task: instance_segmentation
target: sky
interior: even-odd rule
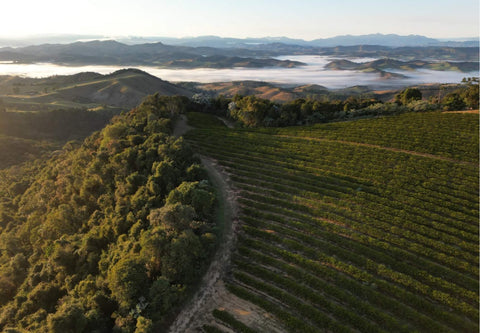
[[[349,34],[356,35],[375,33],[407,35],[414,34],[435,38],[479,37],[479,0],[473,0],[281,0],[137,0],[133,1],[121,0],[7,0],[0,3],[0,36],[12,38],[43,34],[89,34],[115,37],[126,36],[145,36],[186,37],[210,35],[241,38],[250,37],[283,36],[308,40]]]

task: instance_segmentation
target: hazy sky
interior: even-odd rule
[[[52,33],[94,34],[112,36],[169,36],[176,37],[210,35],[240,37],[284,36],[309,40],[346,34],[393,33],[404,35],[417,34],[438,38],[470,37],[479,35],[479,0],[293,0],[137,0],[133,1],[121,0],[6,0],[0,4],[0,35],[4,37]]]

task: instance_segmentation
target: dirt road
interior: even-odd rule
[[[236,233],[239,227],[238,213],[239,209],[237,202],[237,193],[231,184],[228,174],[212,159],[201,155],[201,161],[208,174],[213,186],[217,189],[218,207],[217,219],[220,227],[223,232],[219,243],[219,247],[197,291],[179,314],[168,330],[171,333],[199,332],[201,327],[206,324],[215,325],[215,320],[212,314],[214,309],[226,310],[245,324],[259,331],[269,333],[282,333],[286,332],[283,326],[269,313],[257,306],[232,294],[225,288],[224,280],[230,269],[232,253],[236,245]],[[186,117],[182,115],[177,121],[174,128],[174,135],[178,137],[189,131],[192,127],[188,125]],[[225,331],[230,332],[228,328],[222,327]]]
[[[228,270],[230,263],[231,254],[236,240],[235,233],[235,229],[238,222],[237,218],[238,208],[236,201],[235,193],[231,186],[227,175],[216,165],[214,161],[206,157],[201,157],[202,164],[206,170],[213,185],[217,189],[219,204],[218,219],[223,222],[223,232],[220,241],[220,245],[206,273],[203,278],[199,289],[177,317],[173,324],[169,327],[169,332],[194,332],[196,327],[201,326],[216,306],[215,299],[218,299],[221,294],[225,293],[222,280]],[[191,127],[187,125],[185,115],[176,122],[174,132],[177,136],[185,134]]]

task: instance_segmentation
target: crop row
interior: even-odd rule
[[[213,312],[213,316],[235,330],[235,332],[244,333],[256,333],[256,331],[239,321],[231,314],[224,310],[215,309]]]
[[[471,274],[474,276],[478,275],[478,268],[474,263],[470,263],[454,256],[445,253],[446,246],[441,247],[441,243],[436,249],[435,244],[425,244],[419,243],[420,237],[414,237],[408,238],[404,230],[391,228],[387,224],[381,225],[381,221],[369,220],[363,217],[350,214],[346,210],[340,211],[337,208],[319,204],[315,207],[311,207],[293,202],[285,200],[269,197],[261,194],[248,193],[248,202],[242,201],[249,205],[253,205],[257,202],[270,204],[280,207],[284,207],[332,220],[341,222],[354,227],[354,229],[363,233],[377,238],[384,239],[391,243],[404,248],[408,248],[411,252],[428,257],[433,258],[438,262],[453,268],[462,270]]]
[[[413,266],[407,261],[398,261],[389,255],[351,240],[341,234],[334,234],[328,235],[320,229],[313,228],[300,222],[294,222],[281,225],[280,223],[251,217],[247,215],[241,218],[247,224],[257,228],[261,227],[265,230],[295,238],[311,245],[315,245],[325,253],[331,254],[350,262],[355,263],[358,267],[362,267],[380,276],[390,276],[395,274],[403,276],[401,283],[409,286],[416,287],[423,292],[428,292],[435,288],[453,294],[456,299],[464,299],[465,301],[474,305],[477,299],[477,293],[465,289],[443,279],[437,278],[420,269]],[[384,274],[378,274],[379,268],[381,268]]]
[[[402,228],[407,229],[424,236],[454,246],[454,254],[458,253],[457,246],[475,255],[477,251],[477,246],[474,235],[464,233],[459,235],[454,233],[456,229],[426,220],[422,220],[404,210],[393,209],[385,205],[374,205],[369,201],[356,203],[337,198],[333,199],[331,196],[327,196],[312,192],[299,191],[295,188],[287,186],[280,186],[277,183],[274,189],[269,189],[270,183],[259,179],[256,175],[250,178],[242,176],[238,169],[234,171],[238,175],[231,178],[240,183],[245,190],[262,187],[263,194],[270,194],[277,198],[286,197],[287,200],[292,199],[296,202],[306,205],[326,204],[339,207],[347,207],[351,210],[356,207],[361,206],[362,214],[366,216],[391,223],[392,225],[399,224]],[[476,258],[466,252],[459,255],[461,256],[465,255],[476,263]],[[284,195],[285,191],[289,191],[289,195]],[[445,230],[437,230],[437,227]],[[381,211],[378,210],[381,206]],[[462,239],[463,237],[468,239]]]
[[[397,173],[392,175],[390,170],[375,170],[375,172],[370,171],[352,175],[352,172],[361,165],[370,163],[375,164],[375,160],[370,154],[364,154],[364,160],[359,164],[342,169],[340,164],[334,169],[336,173],[348,174],[349,178],[352,179],[373,181],[375,185],[382,185],[387,187],[381,189],[383,194],[388,194],[389,187],[395,187],[395,190],[407,194],[409,190],[415,189],[414,193],[420,190],[431,192],[435,199],[436,193],[440,193],[448,200],[446,204],[451,201],[456,199],[455,192],[459,192],[459,198],[460,202],[452,206],[458,209],[463,209],[465,204],[469,205],[473,204],[470,211],[471,215],[474,215],[475,209],[478,209],[478,203],[474,199],[478,194],[478,190],[472,187],[472,183],[479,182],[472,168],[468,168],[472,172],[469,177],[467,170],[461,170],[461,179],[455,182],[452,173],[457,167],[450,165],[447,170],[438,171],[434,174],[430,169],[430,165],[426,163],[424,172],[422,172],[421,163],[417,163],[414,171],[410,173],[410,177]],[[274,160],[275,163],[286,167],[293,171],[300,167],[315,174],[316,171],[324,173],[332,172],[330,167],[324,168],[325,161],[329,158],[334,160],[338,158],[334,151],[329,155],[324,154],[319,158],[301,162],[299,158],[303,155],[299,151],[296,156],[290,157],[286,157],[282,150],[274,151],[263,146],[248,146],[248,143],[244,141],[241,146],[236,146],[230,142],[226,142],[224,147],[220,144],[216,142],[208,143],[207,141],[202,148],[209,152],[217,152],[219,148],[225,148],[229,154],[235,155],[239,158],[247,158],[248,160],[260,162],[264,159]],[[449,186],[442,189],[440,185],[432,188],[432,184],[448,184]],[[466,198],[465,186],[473,192]],[[399,159],[397,162],[404,165],[410,162]],[[404,180],[407,179],[414,184],[411,186]],[[428,175],[428,182],[426,182],[425,175]],[[387,175],[383,176],[381,175],[387,171]],[[366,178],[367,174],[371,177]]]
[[[247,237],[242,238],[242,245],[253,248],[264,253],[275,253],[287,263],[304,264],[307,269],[322,276],[341,281],[341,288],[350,290],[355,294],[368,298],[369,302],[381,307],[386,311],[393,311],[399,319],[406,320],[410,323],[427,327],[434,327],[438,331],[448,331],[452,328],[462,327],[468,331],[472,329],[476,323],[466,320],[464,316],[451,313],[449,310],[431,304],[422,297],[398,287],[384,280],[378,279],[351,265],[340,261],[333,257],[329,257],[290,239],[283,240],[278,236],[278,242],[273,242],[268,233],[258,233],[251,235],[256,232],[249,228]],[[365,288],[358,288],[361,284],[378,298],[374,302],[372,294],[368,295]],[[356,310],[351,308],[351,312]]]
[[[385,265],[364,258],[360,255],[343,250],[339,247],[333,246],[315,239],[314,237],[299,237],[292,232],[280,236],[254,227],[244,226],[244,230],[250,234],[261,238],[270,243],[277,243],[278,245],[290,247],[293,251],[299,251],[303,254],[316,260],[325,261],[336,267],[341,271],[346,272],[359,279],[367,282],[379,284],[380,282],[393,288],[398,286],[398,290],[409,290],[414,293],[422,294],[436,300],[467,315],[478,316],[478,312],[477,308],[457,299],[449,294],[429,287],[421,283],[407,275],[392,270]]]
[[[238,249],[243,258],[252,266],[257,264],[275,271],[277,275],[291,276],[314,290],[322,290],[322,297],[327,296],[342,304],[345,308],[354,309],[359,316],[364,316],[374,322],[378,322],[380,326],[389,331],[410,332],[411,328],[401,325],[395,317],[373,306],[364,300],[357,297],[351,293],[336,286],[334,281],[323,280],[323,276],[318,276],[289,262],[288,264],[281,260],[243,246]]]
[[[443,215],[449,216],[462,221],[466,220],[472,220],[475,215],[475,209],[479,206],[475,201],[459,200],[446,193],[439,194],[439,191],[420,190],[419,193],[412,193],[410,188],[400,188],[395,190],[395,195],[399,197],[403,196],[404,200],[409,200],[409,196],[412,203],[418,202],[423,206],[433,205],[434,209],[439,211]],[[331,181],[331,179],[317,175],[324,170],[316,168],[308,168],[301,166],[296,166],[306,172],[311,172],[309,179],[311,180],[310,187],[314,185],[318,185],[322,186],[321,190],[325,191],[329,189],[334,189],[340,192],[349,193],[359,192],[360,188],[362,193],[377,195],[378,200],[388,201],[393,206],[401,206],[401,203],[395,202],[393,197],[387,197],[388,193],[375,191],[373,186],[361,181],[351,182],[348,185],[340,184],[338,180]],[[253,172],[255,168],[264,169],[264,161],[257,158],[253,158],[249,155],[228,152],[221,155],[215,152],[219,150],[212,147],[211,149],[203,150],[207,153],[223,161],[225,165],[229,165],[233,167],[248,167]],[[285,180],[291,180],[293,183],[303,175],[297,171],[293,172],[293,165],[287,165],[276,161],[270,165],[272,173],[282,173]],[[447,203],[443,206],[438,205],[439,199],[451,202],[451,204]],[[468,205],[472,208],[467,210]],[[322,184],[319,185],[319,179]],[[378,196],[382,193],[382,197]]]
[[[367,186],[363,186],[354,183],[348,187],[337,184],[321,177],[317,177],[313,175],[310,177],[297,173],[290,173],[281,166],[279,166],[274,163],[270,163],[270,169],[268,174],[261,173],[265,164],[259,161],[255,161],[245,158],[238,158],[227,154],[223,156],[215,156],[225,165],[239,171],[248,172],[258,174],[258,177],[266,177],[266,181],[271,177],[277,177],[281,176],[282,182],[289,181],[293,185],[299,181],[305,181],[306,177],[308,181],[306,190],[310,189],[318,191],[323,195],[328,192],[329,196],[338,198],[342,196],[348,195],[349,200],[357,201],[362,200],[363,204],[375,203],[390,207],[393,209],[406,211],[402,214],[409,214],[413,213],[421,217],[426,218],[426,221],[444,221],[449,224],[455,223],[453,230],[460,231],[464,229],[471,238],[471,232],[478,233],[478,225],[476,222],[476,217],[466,215],[459,212],[452,212],[447,210],[438,203],[443,201],[438,200],[436,205],[427,201],[418,200],[417,198],[404,198],[405,202],[398,202],[394,197],[390,198],[382,196]],[[424,208],[415,207],[416,202]],[[337,191],[338,194],[332,195],[332,191]],[[429,197],[428,192],[423,195]],[[447,197],[442,200],[450,200]],[[458,206],[463,205],[459,202]]]
[[[278,134],[352,141],[426,152],[438,154],[442,156],[457,158],[464,160],[478,161],[478,136],[472,136],[472,133],[478,133],[478,115],[472,114],[454,114],[420,113],[370,120],[360,120],[353,122],[334,123],[309,127],[298,127],[267,130]],[[424,130],[427,125],[429,130]],[[451,133],[457,133],[453,137]],[[449,138],[448,142],[445,137]]]
[[[407,332],[412,331],[439,332],[478,331],[478,167],[471,162],[475,153],[469,152],[462,161],[461,154],[451,153],[471,133],[470,123],[457,131],[463,137],[455,139],[448,129],[453,127],[442,117],[441,124],[431,125],[433,133],[422,135],[435,115],[408,118],[401,116],[398,124],[392,123],[392,132],[377,139],[372,134],[386,124],[384,120],[365,121],[363,131],[350,124],[330,124],[308,128],[233,130],[212,127],[192,132],[186,137],[198,152],[215,159],[229,175],[239,194],[241,230],[228,290],[264,308],[281,319],[289,330],[311,332],[323,329],[332,331]],[[417,141],[402,140],[402,132],[420,120],[419,128],[404,136],[419,136]],[[418,156],[418,152],[459,159],[458,163],[451,160]],[[438,150],[427,142],[426,138],[439,138]],[[387,149],[358,145],[354,142],[381,145]],[[412,150],[412,152],[396,151],[388,147]]]
[[[383,240],[363,235],[341,225],[337,221],[325,220],[309,215],[291,211],[287,209],[278,207],[273,207],[267,204],[256,204],[241,208],[245,215],[243,217],[247,223],[249,219],[255,219],[257,223],[263,220],[267,220],[271,223],[275,223],[292,228],[300,228],[311,234],[336,242],[359,253],[364,253],[378,258],[392,267],[403,270],[420,280],[424,279],[428,283],[434,283],[429,281],[434,281],[438,285],[443,285],[451,283],[455,284],[467,290],[472,290],[475,295],[478,293],[478,284],[476,279],[468,277],[456,271],[428,260],[428,258],[421,258],[401,248],[393,246]],[[453,290],[457,288],[449,287]],[[275,208],[275,212],[271,211]]]

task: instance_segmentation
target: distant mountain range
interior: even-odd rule
[[[161,42],[129,45],[112,40],[104,41],[77,42],[69,44],[45,44],[14,48],[10,47],[0,48],[0,61],[10,61],[24,63],[46,62],[51,63],[74,65],[92,64],[113,65],[170,67],[183,68],[221,68],[244,67],[256,68],[265,67],[292,67],[304,65],[300,62],[274,59],[269,56],[273,53],[267,50],[256,50],[226,49],[206,47],[196,47],[165,45]]]
[[[232,48],[244,48],[262,44],[272,44],[279,43],[289,45],[294,45],[312,47],[328,47],[362,45],[377,45],[393,47],[410,46],[441,46],[464,47],[479,47],[479,37],[449,40],[447,39],[436,39],[418,35],[409,35],[405,36],[394,34],[378,34],[356,35],[344,35],[328,38],[321,38],[308,41],[301,39],[294,39],[286,37],[240,38],[235,38],[212,36],[186,37],[182,38],[162,37],[116,37],[96,35],[54,35],[34,36],[14,39],[12,38],[0,38],[0,46],[8,46],[17,47],[31,45],[37,45],[47,43],[70,43],[80,41],[103,40],[114,40],[128,44],[140,44],[161,42],[170,45],[197,47]]]
[[[479,47],[417,46],[397,47],[374,45],[367,45],[324,47],[315,47],[281,43],[259,44],[248,44],[244,48],[232,47],[228,48],[204,46],[199,47],[176,45],[168,45],[161,42],[137,44],[127,44],[112,40],[96,40],[85,42],[78,42],[67,44],[45,44],[14,48],[10,47],[0,48],[0,61],[10,61],[18,63],[37,63],[42,62],[69,65],[117,65],[129,67],[140,66],[150,66],[170,68],[225,68],[244,67],[248,68],[279,67],[288,68],[305,65],[303,62],[284,59],[278,59],[274,57],[290,55],[316,55],[345,58],[358,57],[391,58],[406,60],[421,60],[474,62],[478,64],[479,54]]]
[[[315,47],[328,47],[343,46],[366,45],[377,45],[393,47],[412,46],[479,46],[478,39],[474,39],[465,41],[443,41],[418,35],[414,35],[402,36],[394,34],[369,34],[367,35],[345,35],[308,41],[301,39],[293,39],[285,37],[244,38],[246,39],[230,38],[225,38],[214,36],[207,36],[184,38],[175,38],[159,37],[156,40],[172,45],[193,46],[205,46],[221,48],[228,48],[233,47],[242,48],[260,44],[283,43],[281,44]],[[127,43],[146,42],[141,38],[130,38],[121,40]]]

